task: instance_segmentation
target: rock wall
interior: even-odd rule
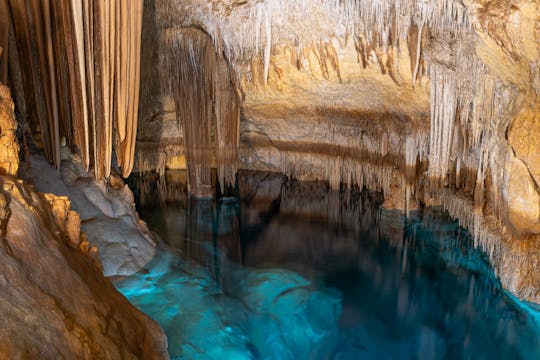
[[[156,323],[141,313],[116,291],[111,282],[102,277],[97,248],[92,247],[80,231],[80,217],[71,209],[68,198],[40,194],[20,180],[7,176],[1,176],[0,203],[1,207],[0,236],[0,304],[0,356],[8,358],[54,358],[59,357],[89,359],[102,358],[146,358],[150,359],[167,358],[165,335]]]
[[[62,357],[74,359],[118,358],[131,359],[155,359],[168,358],[166,337],[160,327],[127,301],[102,274],[103,268],[98,256],[98,249],[90,244],[85,233],[81,233],[81,216],[71,209],[71,202],[67,197],[40,193],[22,180],[15,178],[19,164],[17,140],[15,136],[16,125],[12,102],[7,87],[0,85],[0,140],[2,144],[0,206],[0,357],[9,359],[30,358],[51,358]]]
[[[0,84],[0,139],[2,146],[0,169],[0,358],[14,359],[25,358],[53,358],[94,359],[98,358],[153,359],[168,358],[166,337],[159,326],[129,303],[102,274],[103,268],[97,247],[90,244],[86,234],[81,232],[81,216],[71,208],[71,201],[65,196],[38,193],[34,187],[15,177],[19,163],[17,139],[14,134],[17,127],[11,99],[7,88]]]
[[[4,174],[12,175],[16,175],[19,167],[19,146],[16,137],[16,132],[18,125],[14,113],[14,104],[11,97],[9,88],[7,86],[0,84],[0,147],[2,150],[0,153],[0,168]]]

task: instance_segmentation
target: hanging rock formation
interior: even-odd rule
[[[235,184],[240,117],[238,95],[233,85],[229,67],[222,54],[217,52],[211,38],[204,32],[195,28],[169,30],[165,36],[164,43],[168,51],[164,58],[168,84],[174,100],[177,126],[181,129],[185,152],[190,192],[198,197],[212,196],[211,168],[214,158],[218,173],[218,178],[223,192],[225,186]]]
[[[10,54],[7,60],[4,54],[0,59],[0,76],[6,77],[6,69],[9,62],[9,85],[20,90],[16,99],[17,107],[26,109],[20,122],[30,125],[29,131],[43,149],[47,159],[59,167],[61,139],[65,137],[72,150],[80,155],[85,169],[93,167],[96,178],[109,177],[113,155],[113,143],[117,161],[123,175],[127,177],[133,168],[139,96],[139,79],[142,15],[143,0],[113,1],[101,0],[89,1],[1,0],[2,19],[0,25],[0,46],[5,54]],[[6,41],[13,36],[15,42]]]

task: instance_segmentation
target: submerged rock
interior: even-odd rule
[[[149,265],[146,270],[116,283],[119,290],[134,304],[142,309],[159,323],[165,330],[169,338],[170,350],[172,358],[199,359],[293,359],[302,358],[309,354],[330,354],[337,341],[337,323],[341,313],[341,295],[336,291],[315,289],[310,282],[295,272],[279,269],[258,271],[247,268],[239,268],[220,257],[223,278],[216,280],[211,272],[205,267],[175,255],[163,248],[159,254]]]

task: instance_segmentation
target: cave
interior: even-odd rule
[[[536,359],[540,358],[540,1],[529,0],[0,0],[0,321],[0,359],[14,359]]]

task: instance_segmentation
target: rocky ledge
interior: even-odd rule
[[[8,88],[0,84],[0,141],[4,150],[0,156],[0,359],[49,359],[56,358],[79,359],[161,359],[168,358],[166,337],[161,328],[127,301],[103,275],[103,269],[112,266],[106,257],[103,265],[99,258],[98,248],[90,243],[89,239],[98,239],[101,233],[84,221],[92,216],[99,222],[103,214],[116,215],[117,227],[122,222],[141,232],[146,228],[136,217],[128,189],[118,184],[111,189],[92,181],[87,181],[73,203],[81,210],[81,215],[72,209],[69,197],[39,193],[35,187],[16,177],[19,165],[14,108]],[[72,196],[69,187],[60,180],[57,172],[48,164],[34,159],[31,172],[39,174],[35,179],[47,179],[41,186]],[[151,240],[139,234],[147,245],[147,249],[154,249]],[[81,217],[83,227],[91,236],[81,232]],[[113,254],[125,261],[118,252]],[[145,255],[152,257],[153,250]]]

